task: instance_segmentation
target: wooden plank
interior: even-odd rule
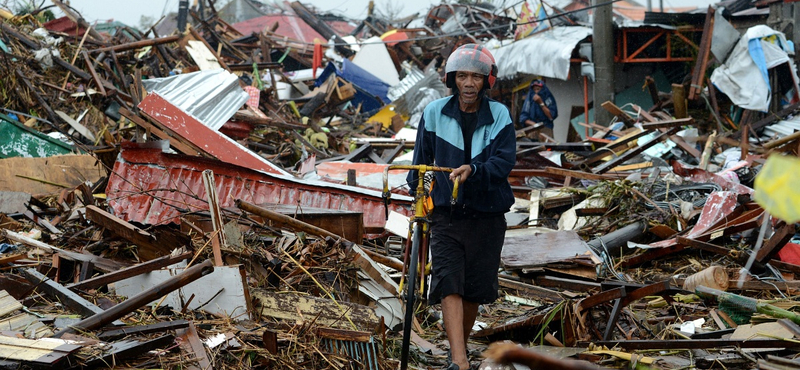
[[[347,315],[360,329],[371,330],[375,328],[380,321],[373,309],[362,305],[346,302],[340,302],[336,303],[330,300],[291,292],[276,292],[259,289],[252,289],[251,294],[257,303],[256,311],[262,316],[287,320],[304,321],[315,320],[316,325],[345,329],[351,329],[349,322],[343,318],[346,310]]]
[[[772,340],[750,339],[745,340],[707,339],[673,340],[664,340],[647,339],[643,340],[627,340],[617,341],[613,340],[592,342],[596,345],[603,346],[610,348],[617,347],[628,351],[633,350],[674,349],[705,349],[729,347],[748,348],[796,348],[800,347],[800,341]],[[578,346],[584,346],[589,344],[579,342]]]
[[[151,123],[139,117],[139,116],[125,108],[120,108],[119,113],[144,129],[149,131],[160,139],[169,141],[169,145],[182,154],[193,156],[201,156],[202,152],[196,149],[191,145],[186,143],[179,138],[178,138],[164,130],[161,127]]]
[[[27,193],[35,197],[56,194],[66,188],[75,188],[87,181],[96,183],[106,176],[106,172],[102,165],[94,156],[88,155],[63,155],[38,158],[24,158],[18,157],[0,159],[0,189]]]
[[[630,134],[606,145],[598,149],[594,152],[582,162],[579,165],[582,169],[587,170],[588,166],[625,149],[625,150],[636,145],[636,140],[651,133],[651,131],[641,131],[634,134]]]
[[[186,328],[190,325],[188,320],[180,320],[160,322],[155,324],[136,326],[104,331],[98,335],[98,339],[105,341],[113,341],[126,336],[159,333],[170,330]]]
[[[762,246],[756,255],[756,261],[761,262],[765,262],[777,255],[778,252],[791,240],[795,233],[795,228],[794,224],[788,224],[781,222],[778,226],[774,233]]]
[[[123,360],[137,357],[153,350],[166,347],[174,343],[175,339],[174,335],[166,335],[144,342],[133,340],[118,342],[112,344],[112,348],[102,355],[91,359],[83,365],[87,368],[94,368],[120,362]]]
[[[590,281],[561,278],[546,275],[536,278],[536,285],[544,287],[551,287],[565,289],[572,291],[585,292],[601,289],[601,285],[598,283]]]
[[[140,255],[145,250],[149,252],[144,255],[150,256],[153,255],[165,255],[170,253],[173,249],[181,247],[181,245],[164,245],[164,243],[159,243],[155,236],[93,205],[86,206],[86,217],[91,221],[105,228],[115,234],[137,245],[140,249]]]
[[[324,338],[344,341],[369,342],[372,336],[372,332],[359,331],[340,329],[322,327],[317,327],[315,332],[318,336]]]
[[[579,171],[570,170],[562,169],[552,167],[548,167],[545,169],[548,174],[564,176],[565,177],[569,176],[575,179],[580,179],[601,181],[606,180],[615,180],[619,178],[618,176],[592,173]]]
[[[6,256],[0,257],[0,265],[3,265],[18,261],[27,257],[24,253],[19,253],[21,254],[13,254]]]
[[[192,356],[184,363],[188,370],[204,370],[213,369],[204,346],[200,340],[193,322],[189,322],[187,328],[178,330],[177,335],[182,339],[180,346],[183,350]],[[195,360],[198,365],[195,365]]]
[[[6,360],[27,362],[33,365],[47,365],[51,366],[65,359],[72,353],[83,347],[79,345],[67,344],[63,341],[41,340],[34,340],[12,337],[0,336],[0,359]]]
[[[52,330],[41,322],[36,316],[23,312],[0,321],[0,330],[22,332],[26,338],[39,338],[52,336],[53,334]]]
[[[643,123],[642,126],[645,129],[652,129],[663,128],[678,127],[686,125],[694,125],[695,123],[693,117],[687,117],[689,118],[684,118],[665,121],[659,121],[648,123]]]
[[[553,302],[559,302],[565,300],[561,293],[548,289],[500,277],[498,279],[500,287],[512,289],[533,297],[546,300]],[[564,294],[565,296],[569,296],[569,294]]]
[[[623,163],[660,142],[677,131],[678,127],[674,127],[660,134],[646,143],[641,145],[634,149],[627,152],[623,155],[602,164],[594,168],[593,173],[598,174],[602,174],[619,164]]]
[[[169,266],[192,257],[193,252],[188,252],[175,256],[165,256],[143,263],[139,264],[120,270],[112,272],[82,281],[78,283],[67,285],[67,288],[74,291],[94,289],[101,287],[107,284],[111,283]]]
[[[629,115],[617,106],[611,101],[607,101],[603,103],[602,102],[601,106],[612,114],[616,116],[621,119],[624,123],[628,125],[632,125],[636,123],[636,120]]]
[[[23,308],[22,304],[21,304],[13,297],[4,290],[0,290],[0,317],[3,317],[11,313]]]
[[[29,268],[20,270],[20,274],[38,287],[36,288],[57,299],[68,308],[84,316],[90,316],[104,312],[104,310],[90,302],[63,286],[55,282],[32,268]]]

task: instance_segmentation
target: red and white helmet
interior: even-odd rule
[[[451,53],[447,60],[445,67],[447,88],[455,88],[455,80],[454,76],[455,72],[460,71],[472,72],[482,74],[486,77],[487,88],[492,88],[496,80],[497,74],[497,66],[494,58],[490,52],[483,46],[476,44],[466,44],[459,47]]]

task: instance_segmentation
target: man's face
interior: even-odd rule
[[[542,89],[542,85],[533,85],[532,88],[534,92],[534,93],[538,94]]]
[[[455,77],[456,86],[459,92],[459,102],[463,105],[470,105],[474,104],[478,101],[479,93],[483,87],[485,76],[479,73],[462,71],[457,71]]]

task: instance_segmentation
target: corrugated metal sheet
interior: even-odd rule
[[[324,182],[305,182],[292,178],[263,173],[209,159],[163,153],[160,149],[143,149],[129,143],[124,146],[114,166],[107,188],[108,204],[115,215],[126,221],[147,224],[159,224],[178,222],[181,212],[207,210],[206,197],[202,177],[202,170],[210,169],[214,172],[217,193],[222,207],[235,208],[235,200],[239,199],[256,204],[273,203],[307,207],[354,211],[363,213],[365,227],[383,227],[386,218],[380,192]],[[394,196],[389,209],[407,215],[411,214],[409,197]]]
[[[35,130],[31,129],[4,115],[0,114],[0,158],[23,157],[48,157],[58,155],[62,155],[71,153],[73,149],[70,145],[49,137]]]
[[[498,48],[494,48],[497,44],[487,44],[496,59],[498,70],[498,78],[503,79],[513,78],[521,74],[539,75],[563,80],[567,80],[569,72],[571,54],[577,43],[592,35],[592,29],[588,27],[578,26],[570,27],[555,27],[551,29]]]
[[[148,92],[155,92],[172,104],[212,129],[217,130],[230,119],[243,104],[248,100],[249,96],[239,84],[237,76],[223,69],[215,69],[184,74],[163,78],[148,79],[142,81],[143,85]]]
[[[274,33],[291,39],[313,44],[315,39],[320,40],[324,43],[328,42],[323,37],[304,21],[293,13],[292,14],[276,15],[267,15],[232,24],[234,28],[244,35],[255,33],[260,33],[265,29],[269,29],[273,24],[278,23],[278,28]],[[335,30],[340,36],[349,34],[355,27],[347,22],[341,21],[325,21],[325,23]]]
[[[288,175],[283,169],[275,165],[226,136],[202,123],[166,100],[156,93],[151,93],[140,103],[138,107],[177,135],[191,142],[198,149],[224,162],[270,173]]]

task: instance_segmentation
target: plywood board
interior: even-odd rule
[[[520,268],[542,266],[553,263],[571,263],[578,256],[585,255],[589,248],[576,232],[572,231],[556,231],[558,232],[543,233],[536,235],[521,233],[507,233],[505,239],[501,257],[502,264],[507,268]]]
[[[36,196],[42,196],[54,194],[66,188],[74,188],[86,181],[95,183],[105,176],[106,172],[99,161],[91,155],[63,155],[43,158],[10,158],[0,159],[0,191],[13,191],[24,192]]]

